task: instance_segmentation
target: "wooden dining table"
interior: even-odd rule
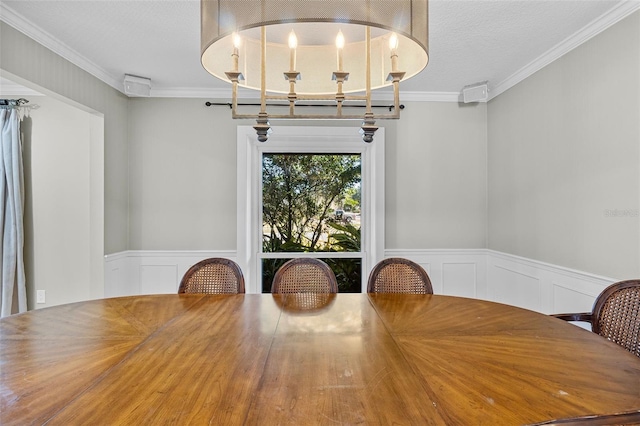
[[[640,409],[640,359],[610,341],[564,321],[516,307],[481,300],[437,295],[363,294],[312,295],[175,295],[137,296],[96,300],[36,310],[0,320],[0,425],[46,424],[51,425],[336,425],[340,424],[389,425],[521,425],[559,418]]]

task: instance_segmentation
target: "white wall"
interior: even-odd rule
[[[25,263],[29,309],[38,308],[95,298],[103,296],[103,199],[104,193],[103,171],[104,157],[102,118],[46,96],[28,96],[31,107],[22,121],[24,174],[25,178]],[[35,304],[36,290],[45,290],[46,304]]]
[[[640,277],[640,82],[640,13],[635,13],[489,102],[488,116],[489,248],[495,250],[596,274],[622,279]]]

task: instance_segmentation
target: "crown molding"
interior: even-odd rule
[[[67,45],[63,43],[47,32],[36,26],[9,7],[4,4],[0,8],[0,20],[11,26],[63,58],[107,84],[117,90],[123,92],[123,83],[117,79],[112,77],[109,73]]]
[[[630,0],[623,2],[595,20],[582,29],[556,45],[542,55],[496,85],[489,92],[489,100],[493,99],[541,69],[610,27],[640,9],[640,0]]]

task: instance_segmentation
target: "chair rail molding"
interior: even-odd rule
[[[428,272],[435,293],[447,295],[482,299],[517,306],[546,314],[566,312],[590,311],[595,299],[609,284],[624,279],[606,277],[488,249],[386,249],[383,258],[404,257],[419,264]],[[129,250],[105,256],[105,297],[177,292],[180,280],[189,267],[201,260],[211,257],[224,257],[237,262],[238,256],[236,250],[172,251]]]

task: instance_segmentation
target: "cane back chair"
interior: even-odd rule
[[[640,280],[627,280],[612,284],[604,290],[596,299],[593,306],[592,312],[556,314],[552,316],[568,321],[582,321],[591,323],[592,331],[618,344],[634,354],[640,357]]]
[[[244,277],[240,268],[236,263],[228,259],[220,258],[210,258],[201,261],[192,266],[184,275],[179,286],[178,293],[222,294],[228,294],[245,293]]]
[[[398,293],[421,294],[433,294],[431,282],[427,273],[421,266],[414,262],[403,258],[388,258],[379,262],[370,273],[368,281],[368,293]]]
[[[319,259],[309,258],[297,258],[289,261],[282,265],[277,271],[272,283],[272,293],[337,293],[338,290],[336,278],[333,272],[327,264]]]

